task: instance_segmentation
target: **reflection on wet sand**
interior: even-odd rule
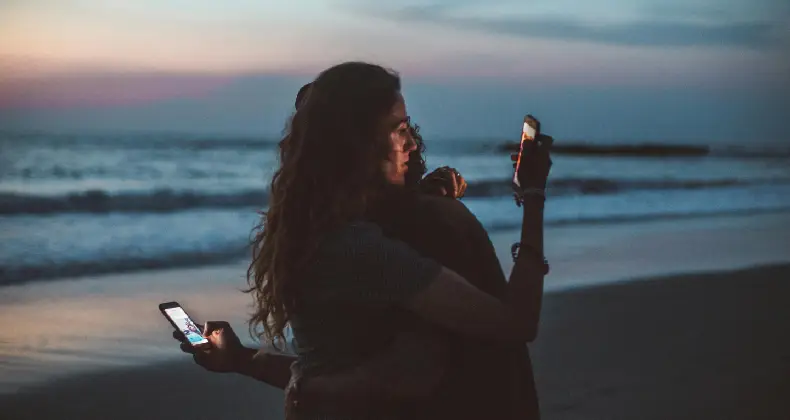
[[[226,319],[236,326],[243,339],[247,337],[244,321],[250,301],[249,297],[239,291],[244,282],[218,280],[232,272],[243,273],[243,265],[213,269],[157,272],[155,281],[148,273],[59,282],[35,283],[1,289],[0,321],[6,326],[0,330],[0,392],[12,392],[24,383],[34,383],[43,379],[81,371],[144,363],[150,361],[182,356],[171,337],[171,327],[159,312],[157,305],[163,301],[178,300],[198,322],[210,319]]]

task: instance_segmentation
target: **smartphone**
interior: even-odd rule
[[[540,132],[540,122],[534,117],[528,114],[524,118],[522,133],[519,150],[517,157],[513,180],[514,187],[520,189],[521,187],[518,177],[518,172],[520,167],[522,154],[523,152],[525,143],[535,141]]]
[[[191,319],[180,305],[176,302],[167,302],[159,305],[160,310],[176,330],[180,331],[193,346],[200,346],[208,343],[207,339],[203,337],[202,333],[195,323]]]

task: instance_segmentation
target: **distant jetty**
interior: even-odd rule
[[[601,145],[579,144],[563,144],[557,140],[552,148],[552,154],[591,156],[644,156],[655,157],[670,156],[674,157],[683,156],[707,156],[710,152],[710,148],[706,146],[661,145],[655,144],[627,145]],[[500,151],[514,152],[518,151],[519,143],[505,143],[500,146]]]

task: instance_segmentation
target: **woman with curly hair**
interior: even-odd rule
[[[367,209],[393,185],[404,185],[410,153],[415,150],[398,77],[381,67],[363,63],[344,63],[324,71],[312,84],[281,144],[281,165],[271,181],[271,204],[257,240],[256,254],[250,268],[251,289],[257,308],[250,324],[262,326],[266,338],[282,338],[285,325],[290,321],[298,347],[298,368],[306,377],[354,366],[391,340],[393,332],[383,328],[380,321],[398,307],[455,332],[481,338],[527,342],[534,335],[532,294],[525,294],[530,277],[544,276],[542,249],[523,252],[513,271],[504,300],[499,300],[475,288],[454,272],[416,253],[404,243],[385,237],[378,226],[367,221]],[[550,163],[547,151],[541,151],[523,174],[524,183],[532,192],[544,189]],[[543,197],[538,194],[526,194],[525,218],[532,207],[542,209]]]
[[[286,324],[291,324],[297,345],[298,360],[293,369],[304,379],[351,369],[391,344],[396,331],[389,328],[392,313],[405,312],[456,333],[501,342],[526,343],[534,337],[541,298],[535,294],[535,284],[542,286],[545,267],[542,255],[542,214],[546,179],[551,163],[548,153],[549,142],[534,145],[519,176],[524,190],[521,250],[501,300],[476,288],[457,273],[420,254],[404,243],[387,237],[379,226],[369,220],[380,203],[398,203],[387,200],[394,188],[405,185],[411,153],[417,150],[397,75],[377,65],[353,62],[337,65],[321,73],[311,86],[293,117],[280,146],[280,167],[272,178],[269,207],[258,233],[248,274],[255,310],[250,321],[251,328],[262,327],[265,339],[283,341]],[[298,419],[326,413],[307,413],[296,411]],[[226,369],[242,370],[246,367],[235,365]]]

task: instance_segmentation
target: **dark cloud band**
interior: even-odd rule
[[[647,20],[636,22],[616,24],[592,25],[577,21],[561,19],[519,18],[491,18],[457,17],[449,15],[443,7],[408,7],[384,14],[377,13],[380,17],[436,24],[449,27],[532,38],[553,39],[590,42],[614,45],[649,46],[733,46],[755,48],[766,48],[782,44],[780,25],[774,22],[727,22],[712,24],[665,20]]]

